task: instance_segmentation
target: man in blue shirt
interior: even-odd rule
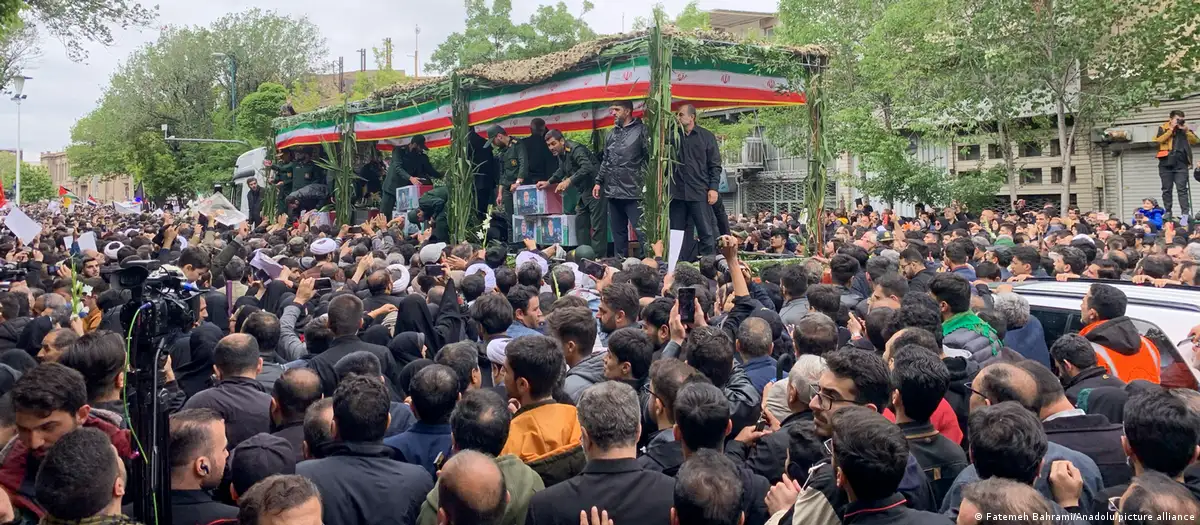
[[[510,339],[526,335],[541,335],[540,327],[543,320],[539,300],[538,291],[532,287],[524,286],[515,286],[506,296],[513,309],[513,321],[506,334]]]
[[[766,320],[754,316],[745,320],[739,327],[737,340],[735,346],[743,368],[757,392],[762,392],[766,384],[776,379],[776,373],[777,361],[770,355],[773,347],[772,332],[770,326]]]
[[[384,440],[384,444],[396,450],[396,459],[423,467],[433,477],[451,453],[451,432],[449,417],[459,398],[458,378],[454,370],[446,366],[434,364],[426,367],[414,375],[408,388],[417,422],[405,432]]]

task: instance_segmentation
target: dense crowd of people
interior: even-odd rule
[[[669,270],[658,243],[646,258],[603,257],[590,248],[433,243],[399,216],[350,227],[316,226],[308,215],[228,226],[210,217],[161,212],[121,216],[99,207],[63,214],[35,206],[24,209],[43,229],[31,243],[0,237],[7,288],[0,301],[0,520],[22,523],[129,523],[128,467],[147,456],[128,428],[128,335],[120,319],[130,291],[115,288],[111,273],[142,261],[196,289],[193,323],[170,330],[160,398],[169,414],[169,451],[156,459],[170,473],[170,523],[317,524],[703,524],[736,525],[996,523],[1018,515],[1029,523],[1195,523],[1200,512],[1200,392],[1189,364],[1162,359],[1180,350],[1159,329],[1140,334],[1118,281],[1161,287],[1195,286],[1200,234],[1142,212],[1131,225],[1101,213],[1045,209],[974,214],[953,207],[905,219],[866,206],[825,216],[826,241],[808,259],[783,260],[751,272],[744,253],[766,251],[787,259],[806,241],[799,221],[788,215],[729,216],[730,234],[716,238],[716,252]],[[1079,307],[1083,329],[1049,341],[1027,300],[1004,282],[1036,278],[1095,279]],[[78,241],[88,231],[97,237],[97,250],[80,248]]]

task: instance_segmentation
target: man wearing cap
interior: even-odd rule
[[[590,245],[595,253],[603,255],[607,253],[607,237],[606,202],[603,196],[597,198],[591,191],[595,185],[596,164],[589,150],[583,145],[566,139],[559,130],[550,130],[546,136],[546,143],[550,150],[559,160],[559,168],[547,182],[538,182],[537,187],[543,189],[552,185],[556,193],[563,193],[569,186],[574,187],[579,191],[579,198],[575,212],[579,243]]]
[[[408,145],[403,148],[405,152],[402,160],[403,170],[409,174],[408,184],[401,180],[400,187],[411,185],[419,185],[422,181],[435,179],[443,177],[432,165],[427,155],[428,149],[424,135],[417,135],[412,137]]]
[[[518,186],[524,183],[529,177],[529,167],[525,148],[520,144],[521,140],[511,137],[500,125],[492,125],[487,131],[489,140],[498,153],[500,161],[500,178],[499,187],[496,193],[496,204],[503,207],[504,216],[511,228],[513,212],[513,203],[512,194]]]

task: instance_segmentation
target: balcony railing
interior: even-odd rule
[[[761,137],[752,137],[744,138],[740,151],[730,152],[726,152],[722,154],[723,167],[727,170],[761,170],[765,168],[766,154],[766,147]]]

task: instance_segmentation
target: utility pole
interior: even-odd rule
[[[393,69],[393,65],[392,58],[393,47],[391,38],[384,38],[384,50],[386,69],[391,70]]]
[[[212,57],[223,58],[227,59],[228,63],[230,78],[230,106],[232,114],[231,119],[236,124],[237,94],[237,85],[236,87],[237,77],[238,63],[235,55],[231,53],[212,53]]]
[[[366,48],[362,48],[358,51],[360,55],[360,71],[366,71],[367,67]]]
[[[415,25],[414,48],[414,63],[413,78],[419,78],[419,39],[420,29],[419,25]]]
[[[338,64],[338,77],[339,93],[345,93],[344,72],[344,57],[340,56]]]

